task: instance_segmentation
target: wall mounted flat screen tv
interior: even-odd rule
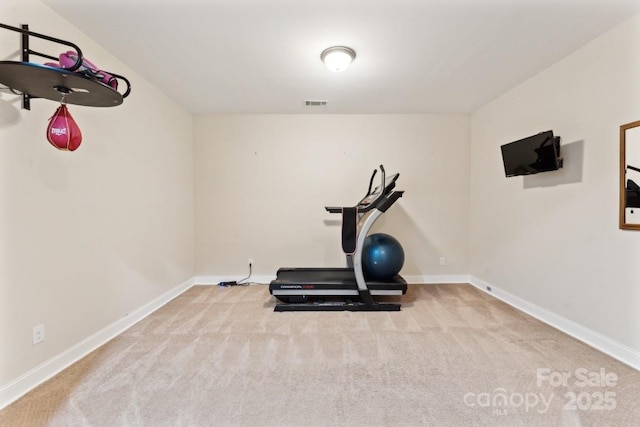
[[[527,175],[557,170],[561,168],[563,164],[563,160],[560,156],[560,137],[553,135],[553,131],[549,130],[544,132],[503,145],[501,147],[504,169],[506,177],[510,177],[523,175]]]

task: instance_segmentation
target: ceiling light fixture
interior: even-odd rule
[[[344,71],[355,58],[356,54],[354,50],[348,47],[342,46],[335,46],[326,49],[321,53],[320,58],[331,71],[337,72]]]

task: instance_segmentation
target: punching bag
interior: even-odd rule
[[[61,104],[56,111],[54,115],[50,118],[50,122],[47,129],[47,139],[53,146],[61,150],[70,151],[74,151],[80,146],[82,139],[81,131],[73,118],[70,114],[65,104]]]

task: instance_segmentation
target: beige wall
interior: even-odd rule
[[[0,21],[9,25],[30,24],[31,30],[76,42],[93,62],[131,78],[134,93],[121,106],[113,108],[93,108],[70,105],[69,109],[81,128],[84,138],[80,148],[72,153],[58,151],[48,144],[45,135],[48,119],[59,105],[55,102],[38,99],[32,101],[32,111],[21,111],[19,97],[0,90],[0,387],[193,276],[193,118],[107,52],[37,0],[3,0],[0,4]],[[0,60],[18,60],[20,34],[0,29]],[[31,344],[32,326],[45,324],[46,340],[37,346]],[[66,47],[33,40],[33,49],[59,54]]]
[[[635,349],[640,351],[640,232],[618,230],[619,125],[640,119],[640,17],[634,17],[478,111],[472,115],[471,147],[470,274],[519,297]],[[565,167],[561,171],[528,177],[504,178],[499,145],[548,129],[561,136]]]
[[[274,276],[278,267],[343,266],[344,260],[340,245],[340,216],[326,213],[323,206],[353,205],[365,194],[371,172],[382,163],[389,172],[400,172],[398,188],[407,192],[377,223],[375,230],[392,234],[403,244],[407,260],[401,274],[412,276],[451,274],[466,274],[468,270],[468,210],[469,118],[465,115],[202,115],[195,119],[196,163],[196,229],[196,274],[244,274],[247,270],[247,258],[253,258],[255,275]],[[438,266],[439,256],[446,256],[446,266]]]

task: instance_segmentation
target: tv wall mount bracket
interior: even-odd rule
[[[110,107],[120,105],[131,92],[130,82],[123,76],[108,72],[116,79],[125,83],[126,89],[121,93],[109,86],[95,79],[75,71],[82,65],[83,57],[81,49],[75,44],[67,41],[30,31],[28,25],[24,24],[19,28],[10,26],[0,23],[0,28],[21,33],[21,49],[22,61],[0,61],[0,84],[23,97],[23,109],[30,110],[30,100],[36,98],[42,98],[69,104],[98,107]],[[32,50],[29,45],[29,37],[34,37],[70,47],[76,52],[78,58],[72,67],[64,69],[30,62],[30,56],[33,55],[57,61],[58,57]]]

